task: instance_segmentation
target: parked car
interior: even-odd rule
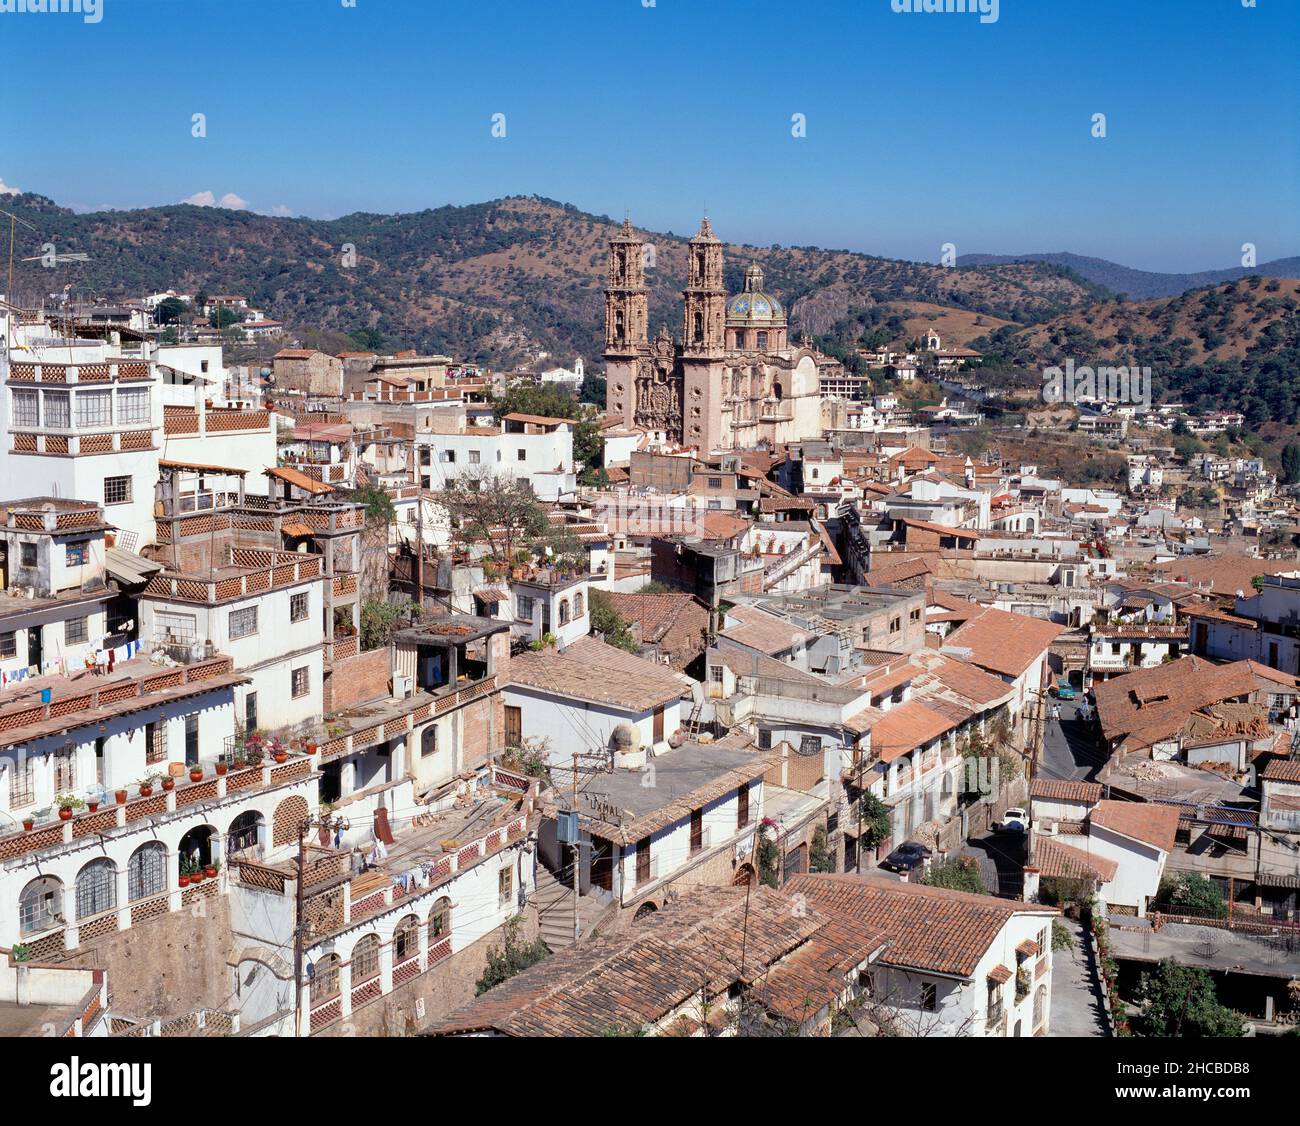
[[[1064,680],[1058,680],[1051,690],[1051,694],[1058,699],[1071,701],[1077,699],[1077,693],[1074,687]]]
[[[1010,807],[1006,811],[1002,819],[998,822],[996,827],[998,831],[1023,833],[1027,832],[1029,824],[1029,817],[1027,811],[1020,807]]]
[[[896,848],[880,863],[880,867],[886,870],[899,873],[911,871],[923,865],[924,861],[932,855],[930,850],[919,842],[909,841]]]

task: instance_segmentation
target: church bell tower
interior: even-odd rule
[[[689,355],[710,356],[720,355],[724,349],[726,296],[723,280],[722,243],[713,233],[709,219],[704,217],[698,234],[689,242],[688,283],[683,293],[685,312],[682,338],[685,353]]]

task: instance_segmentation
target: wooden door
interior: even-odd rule
[[[650,858],[650,838],[646,837],[637,843],[636,854],[636,880],[638,885],[649,882],[651,869]]]
[[[665,724],[664,719],[664,708],[661,706],[656,708],[653,714],[653,740],[656,745],[663,741]]]
[[[504,709],[505,743],[507,747],[521,747],[522,733],[521,707],[506,705]]]

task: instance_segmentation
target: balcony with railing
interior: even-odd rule
[[[273,590],[296,586],[323,577],[323,562],[320,556],[255,548],[231,548],[231,565],[217,568],[206,578],[193,578],[178,572],[164,571],[152,577],[143,591],[146,597],[174,601],[212,604],[264,594]]]

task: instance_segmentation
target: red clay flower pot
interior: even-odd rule
[[[206,876],[209,878],[216,878],[218,873],[215,866],[210,865],[205,867],[204,871]]]
[[[279,751],[274,754],[275,763],[282,764],[287,761],[287,752]]]
[[[153,790],[152,785],[147,784],[139,786],[139,792],[141,797],[148,797],[152,795]]]
[[[197,782],[201,781],[203,777],[203,773],[201,769],[191,769],[189,773],[190,782]]]
[[[59,818],[65,821],[73,819],[73,810],[60,808],[59,811]]]
[[[187,875],[181,875],[178,879],[178,887],[184,888],[188,886],[190,882],[190,877]]]
[[[34,826],[34,819],[30,818],[25,818],[22,823],[25,831],[31,831]]]
[[[224,776],[228,770],[228,765],[224,762],[218,762],[215,768],[217,776]]]
[[[115,791],[115,799],[118,804],[125,804],[128,799],[128,792],[124,789]]]
[[[175,782],[173,778],[168,777],[163,779],[161,784],[164,791],[168,791],[174,789]]]
[[[87,807],[89,812],[93,813],[97,811],[99,804],[97,801],[87,801]]]

